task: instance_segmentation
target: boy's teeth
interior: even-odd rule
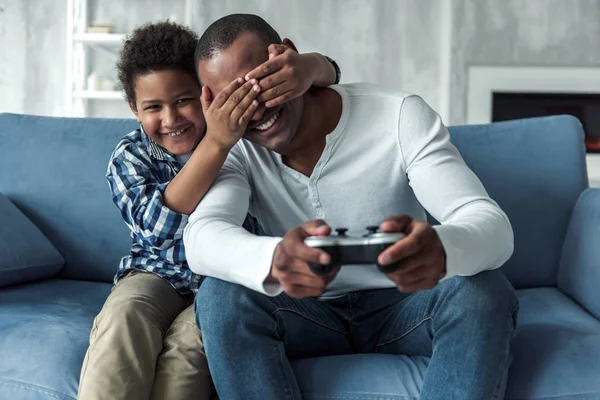
[[[261,130],[266,130],[270,128],[277,120],[279,116],[280,113],[279,112],[274,115],[267,121],[262,124],[257,126],[256,129]]]
[[[171,132],[173,133],[168,133],[169,136],[176,136],[180,135],[183,131],[184,130],[178,130],[180,131]]]

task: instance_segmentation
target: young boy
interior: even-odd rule
[[[312,85],[324,86],[339,81],[339,70],[333,61],[317,54],[298,54],[274,45],[269,48],[269,60],[243,79],[236,80],[214,97],[207,88],[202,89],[195,76],[194,53],[198,37],[191,31],[175,23],[163,22],[143,26],[135,30],[124,44],[117,67],[120,81],[131,109],[141,125],[139,129],[126,135],[117,146],[110,160],[107,177],[114,201],[130,229],[133,242],[131,254],[121,260],[112,291],[94,322],[80,380],[78,399],[210,399],[213,389],[192,307],[193,296],[202,280],[190,271],[186,262],[182,236],[187,219],[210,187],[232,146],[240,139],[255,111],[261,107],[274,106],[302,94]]]

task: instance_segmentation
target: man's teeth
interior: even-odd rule
[[[260,125],[257,126],[256,129],[263,131],[268,129],[276,122],[279,117],[280,113],[279,112],[274,115],[268,120]]]
[[[168,136],[177,136],[181,134],[185,130],[179,130],[171,133],[167,133]]]

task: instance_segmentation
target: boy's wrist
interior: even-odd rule
[[[229,143],[225,141],[219,140],[216,138],[219,137],[219,133],[215,134],[211,134],[211,130],[209,128],[204,138],[201,142],[201,145],[204,141],[204,145],[209,149],[219,153],[228,153],[235,144],[236,143]]]
[[[330,59],[323,55],[318,53],[312,53],[309,55],[313,56],[317,65],[321,65],[323,67],[314,69],[316,71],[315,78],[312,85],[320,87],[327,86],[337,83],[337,72],[333,64]]]
[[[330,58],[319,53],[311,53],[316,58],[315,62],[320,64],[323,67],[315,69],[316,75],[313,85],[322,87],[323,86],[335,85],[335,84],[339,83],[339,77],[340,73],[336,63]]]

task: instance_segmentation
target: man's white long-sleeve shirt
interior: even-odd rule
[[[507,216],[489,196],[480,181],[465,164],[455,147],[450,142],[448,132],[438,115],[419,97],[408,93],[386,91],[373,85],[353,84],[332,86],[342,98],[342,114],[336,129],[327,136],[325,148],[310,178],[285,165],[280,155],[243,139],[233,148],[216,182],[189,218],[184,234],[184,243],[189,266],[195,273],[237,283],[269,295],[281,293],[280,285],[264,285],[264,280],[269,275],[274,251],[282,236],[309,220],[324,219],[332,228],[343,227],[349,229],[348,235],[363,235],[367,226],[380,224],[386,217],[401,213],[425,220],[427,211],[442,224],[435,227],[446,253],[447,277],[458,275],[473,275],[479,272],[500,267],[513,252],[513,232]],[[329,296],[357,290],[394,287],[393,283],[373,265],[343,267],[324,295]],[[252,235],[241,227],[248,211],[255,216],[269,237]]]

